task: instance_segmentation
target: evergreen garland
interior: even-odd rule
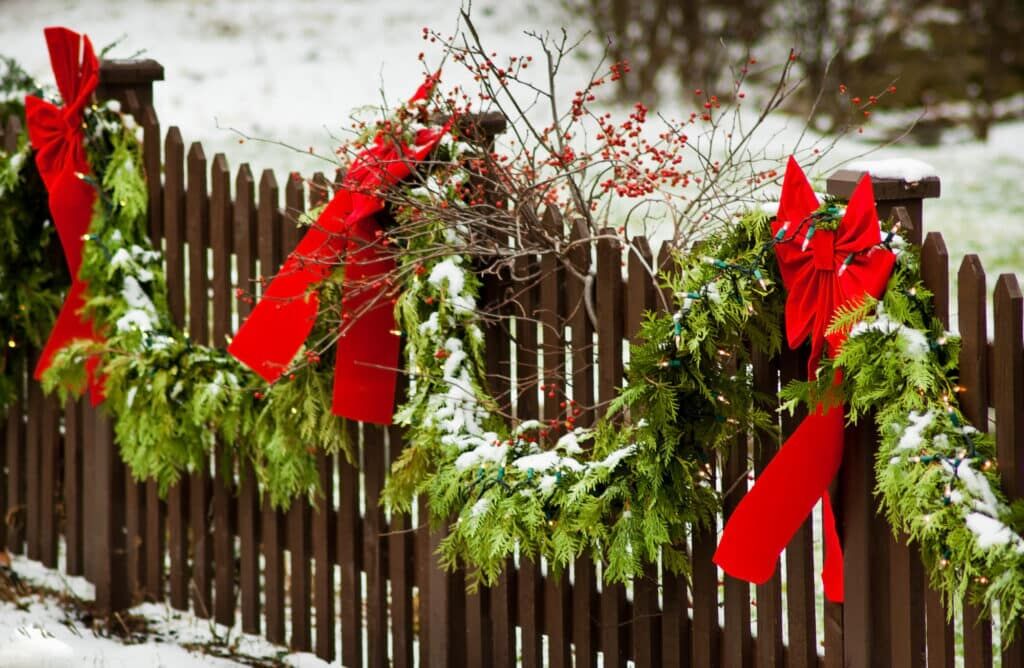
[[[476,297],[472,274],[451,258],[423,269],[416,288],[405,293],[400,304],[416,382],[408,405],[398,414],[411,428],[407,445],[389,483],[387,501],[404,510],[416,494],[426,493],[433,522],[455,520],[440,547],[442,562],[450,567],[462,561],[470,567],[471,584],[492,583],[513,554],[545,559],[552,570],[560,571],[584,552],[605,562],[604,577],[610,581],[625,581],[641,573],[643,564],[663,559],[672,571],[687,571],[685,543],[691,527],[711,525],[720,506],[709,476],[710,462],[734,438],[749,432],[774,433],[774,416],[760,408],[753,394],[748,341],[767,353],[778,352],[781,299],[769,288],[774,278],[774,258],[770,256],[770,231],[762,216],[744,218],[730,235],[709,242],[704,250],[718,257],[734,257],[730,263],[692,256],[677,257],[679,270],[665,280],[684,306],[678,314],[649,314],[632,352],[626,387],[594,429],[575,428],[570,417],[555,424],[528,420],[513,427],[497,424],[488,413],[492,400],[482,392],[478,376],[458,382],[463,351],[479,355],[480,331],[469,312],[446,304]],[[442,304],[437,320],[421,304],[436,300]],[[435,280],[458,271],[465,278]]]
[[[172,321],[169,313],[161,253],[152,248],[146,228],[147,195],[138,140],[115,103],[86,110],[86,145],[93,174],[88,177],[99,193],[83,256],[81,276],[89,285],[85,308],[107,338],[102,342],[74,341],[59,352],[43,380],[45,389],[80,394],[85,388],[84,361],[93,355],[100,355],[99,372],[106,376],[104,408],[114,416],[115,435],[123,458],[137,479],[156,479],[162,493],[182,476],[207,464],[218,443],[221,472],[230,479],[233,459],[251,463],[261,490],[275,505],[286,506],[294,497],[313,494],[318,487],[314,443],[333,452],[343,446],[343,426],[330,415],[330,372],[308,363],[289,375],[289,381],[269,387],[223,350],[192,342]]]
[[[850,422],[871,416],[879,435],[880,445],[875,464],[879,502],[895,533],[902,532],[918,543],[934,588],[942,594],[951,616],[966,597],[982,605],[984,612],[998,606],[1004,642],[1008,642],[1024,612],[1024,539],[1020,536],[1024,505],[1020,500],[1009,505],[1000,487],[993,438],[968,424],[956,403],[960,338],[946,331],[934,313],[930,293],[921,280],[918,250],[910,247],[900,249],[897,265],[881,301],[869,299],[858,311],[838,314],[831,327],[849,332],[849,337],[835,359],[823,359],[817,382],[792,382],[782,393],[788,404],[845,401]],[[838,390],[831,385],[838,370],[842,368],[842,382]]]
[[[0,335],[0,412],[4,411],[16,395],[30,361],[27,357],[29,348],[39,349],[43,346],[61,305],[61,296],[70,283],[55,228],[50,220],[47,192],[37,171],[33,153],[24,130],[16,137],[16,149],[12,152],[0,151],[0,322],[3,326]],[[11,59],[0,58],[0,124],[5,124],[8,117],[16,117],[24,122],[24,98],[26,94],[40,94],[39,86]]]

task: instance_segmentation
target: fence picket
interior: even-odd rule
[[[539,270],[537,259],[531,255],[520,255],[515,266],[517,276],[522,278],[524,287],[517,286],[516,325],[516,420],[521,421],[540,418],[539,387],[541,383],[537,361],[538,340],[537,323],[535,315],[538,299],[536,293],[537,287],[532,279]],[[539,564],[520,555],[517,577],[517,598],[518,620],[521,631],[521,662],[528,668],[542,666],[543,592]],[[530,215],[529,219],[536,219],[536,215]]]
[[[333,533],[331,526],[333,503],[333,456],[322,450],[317,453],[317,464],[321,495],[312,516],[313,538],[313,555],[315,562],[313,601],[316,616],[315,639],[316,656],[331,662],[335,656],[335,626],[334,563],[331,539]]]
[[[40,445],[42,428],[44,397],[40,383],[29,383],[27,398],[27,420],[24,447],[25,494],[26,502],[24,514],[26,553],[29,559],[40,560],[39,528],[40,502]],[[38,361],[38,352],[33,351],[30,368],[34,368]]]
[[[921,252],[921,270],[923,282],[933,293],[933,301],[936,315],[947,329],[949,324],[949,310],[948,287],[949,283],[948,256],[944,241],[939,233],[931,232],[925,237]],[[952,623],[948,621],[946,613],[939,594],[926,583],[925,600],[926,646],[929,666],[935,666],[952,668],[955,660],[954,631]]]
[[[507,407],[511,402],[511,339],[509,331],[510,309],[506,301],[507,275],[485,274],[482,289],[482,300],[487,308],[501,317],[484,325],[486,342],[485,348],[487,377],[491,394],[500,406]],[[509,668],[514,665],[516,656],[515,607],[517,599],[516,588],[516,568],[509,559],[495,586],[489,590],[489,611],[491,615],[491,628],[490,635],[492,648],[491,659],[495,668]]]
[[[209,237],[212,259],[212,342],[215,347],[223,346],[231,331],[232,304],[231,299],[231,254],[233,242],[233,216],[230,187],[230,172],[224,154],[218,153],[214,157],[211,169],[211,182],[209,220]],[[225,451],[224,444],[218,443],[214,456],[215,468],[212,478],[213,510],[214,618],[217,623],[233,626],[235,619],[235,587],[234,528],[231,520],[235,474],[234,461]]]
[[[48,568],[57,568],[57,500],[59,451],[60,445],[60,408],[59,401],[55,394],[44,398],[42,408],[42,422],[40,426],[39,497],[39,560]]]
[[[343,665],[363,666],[362,617],[361,551],[360,534],[359,475],[355,465],[343,454],[338,455],[340,494],[337,522],[337,553],[341,568],[340,596],[341,600],[341,655]],[[358,424],[350,421],[347,425],[348,431],[348,442],[357,461],[360,444]]]
[[[633,633],[633,657],[638,668],[659,666],[663,664],[661,653],[661,619],[658,601],[658,570],[656,564],[647,564],[642,575],[633,579],[633,613],[631,626]],[[653,268],[653,256],[648,240],[644,237],[636,237],[632,240],[628,260],[628,279],[624,307],[626,322],[625,336],[632,342],[638,342],[640,330],[645,312],[655,308],[655,282],[648,268]]]
[[[168,129],[165,141],[163,214],[164,234],[166,241],[164,257],[169,309],[174,324],[183,330],[185,325],[185,202],[184,145],[179,129],[173,126]],[[170,602],[173,607],[183,610],[188,608],[188,571],[187,520],[188,478],[183,478],[176,484],[171,486],[167,494],[166,515],[168,537]]]
[[[541,347],[543,364],[541,377],[548,389],[544,395],[542,419],[548,424],[553,419],[563,423],[566,418],[562,415],[569,409],[565,384],[565,361],[564,298],[562,293],[563,275],[559,259],[553,254],[549,253],[541,256],[539,262],[540,280],[537,313],[540,319],[542,342]],[[544,629],[548,639],[547,665],[555,668],[571,666],[571,647],[572,611],[568,572],[556,575],[549,570],[543,581],[544,613]],[[545,210],[541,224],[553,238],[562,238],[563,221],[554,206]]]
[[[788,637],[788,665],[792,668],[814,668],[818,665],[815,600],[815,580],[818,576],[814,563],[812,518],[808,518],[787,545],[785,556],[786,564],[786,606]],[[842,606],[825,607],[825,653],[826,665],[842,665]],[[793,380],[806,378],[807,349],[791,350],[784,344],[779,357],[780,381],[782,387]],[[792,416],[784,412],[781,417],[781,438],[784,443],[806,416],[806,409],[798,408]]]
[[[201,345],[209,345],[208,308],[208,282],[207,249],[210,243],[209,220],[209,202],[207,190],[207,161],[201,144],[195,142],[190,145],[187,158],[186,237],[188,248],[188,331],[190,339]],[[190,475],[190,534],[192,558],[192,578],[191,585],[194,609],[198,617],[205,619],[212,615],[212,544],[209,517],[211,498],[210,466],[208,461]]]
[[[384,508],[379,503],[385,475],[385,429],[378,425],[364,424],[363,473],[365,488],[365,509],[363,538],[366,591],[367,657],[370,668],[383,668],[388,662],[387,592],[385,578],[386,569]]]
[[[1002,274],[997,280],[994,296],[994,316],[995,380],[998,390],[993,397],[996,411],[996,436],[997,454],[1002,482],[1008,498],[1019,499],[1024,493],[1024,407],[1024,330],[1024,299],[1015,274]],[[1017,628],[1013,630],[1014,642],[1002,650],[1002,667],[1007,668],[1019,668],[1024,665],[1024,623],[1018,622]]]
[[[601,230],[597,246],[596,308],[598,316],[598,378],[597,399],[605,407],[615,396],[622,383],[624,326],[623,309],[622,250],[614,229],[605,228]],[[620,583],[609,583],[606,579],[601,593],[600,616],[600,643],[605,666],[617,668],[626,664],[629,652],[629,626],[626,622],[625,587]]]
[[[755,652],[755,661],[758,668],[781,668],[784,664],[782,585],[780,569],[776,569],[775,573],[764,583],[756,586],[756,614],[757,638]],[[778,409],[779,373],[778,358],[769,356],[756,348],[753,352],[753,389],[768,397],[761,408],[773,414]],[[780,444],[777,437],[770,437],[764,434],[756,434],[753,442],[754,448],[753,459],[755,476],[760,475],[778,450]]]
[[[989,432],[988,410],[990,403],[989,395],[986,292],[986,276],[978,255],[971,254],[963,258],[958,274],[958,327],[961,338],[961,348],[959,360],[960,384],[967,390],[960,395],[960,405],[968,421],[982,432]],[[963,655],[965,668],[990,668],[993,662],[991,625],[989,621],[981,618],[981,608],[966,599],[963,603]]]
[[[259,548],[260,544],[258,495],[254,472],[250,463],[239,461],[239,486],[237,505],[240,562],[239,567],[240,602],[243,631],[247,633],[260,633],[260,621]],[[235,310],[241,320],[251,311],[251,294],[255,294],[256,226],[255,182],[248,164],[242,164],[239,168],[235,182],[235,205],[233,211],[233,236],[237,275]]]
[[[63,486],[65,553],[66,551],[65,572],[69,575],[81,575],[83,571],[82,498],[82,442],[81,401],[69,400],[65,404],[64,412],[65,420]],[[0,545],[3,545],[3,529],[0,527]],[[5,490],[0,487],[0,504]]]

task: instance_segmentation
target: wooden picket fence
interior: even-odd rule
[[[0,540],[9,550],[95,582],[99,607],[112,612],[147,598],[241,629],[348,666],[597,666],[695,666],[952,666],[958,652],[968,668],[991,666],[1001,651],[1003,666],[1024,666],[1024,643],[1000,650],[998,635],[971,605],[952,624],[927,582],[915,548],[896,540],[876,510],[872,464],[877,441],[870,424],[849,429],[843,466],[834,491],[846,562],[846,604],[821,603],[817,577],[821,563],[811,520],[799,531],[781,559],[785,570],[757,587],[723,576],[711,562],[717,531],[697,532],[689,545],[693,574],[690,581],[652,566],[629,586],[601,584],[600,568],[584,557],[575,563],[570,577],[548,578],[541,564],[511,561],[497,586],[468,594],[463,573],[440,571],[433,556],[443,533],[424,526],[422,505],[412,516],[387,516],[378,502],[389,466],[403,446],[401,429],[352,425],[360,466],[321,452],[318,459],[323,498],[279,512],[260,502],[250,471],[231,470],[232,487],[209,465],[159,497],[154,483],[133,481],[118,457],[108,417],[81,401],[60,405],[26,377],[23,391],[1,430]],[[163,134],[152,104],[152,83],[164,74],[154,61],[106,61],[101,68],[100,99],[119,99],[143,126],[152,239],[165,253],[172,317],[197,342],[220,346],[251,307],[235,296],[236,283],[247,288],[260,275],[273,273],[298,239],[297,214],[330,196],[329,179],[317,174],[308,193],[302,180],[284,178],[282,186],[270,170],[256,178],[244,164],[233,175],[223,154],[209,160],[197,142],[187,148],[177,127]],[[514,342],[506,323],[487,329],[487,364],[494,393],[514,401],[517,418],[558,416],[558,401],[539,396],[536,382],[571,366],[571,395],[583,406],[611,400],[623,379],[623,342],[637,333],[644,310],[657,307],[655,288],[641,267],[653,257],[646,239],[634,238],[628,250],[607,236],[592,255],[582,252],[573,260],[596,274],[597,333],[580,305],[585,285],[571,275],[560,275],[549,257],[541,285],[517,297],[525,312],[541,324],[520,327]],[[987,337],[987,280],[979,258],[970,254],[959,263],[958,302],[964,412],[980,430],[995,429],[1003,481],[1012,497],[1024,494],[1024,300],[1014,275],[1000,275],[994,288],[994,340]],[[874,184],[881,216],[898,216],[923,248],[923,270],[943,321],[950,324],[949,259],[940,234],[923,235],[922,199],[939,195],[937,178],[913,184],[883,179]],[[739,441],[715,472],[723,480],[725,518],[748,488],[732,483],[762,469],[780,444]],[[776,359],[758,358],[753,365],[757,387],[769,395],[806,368],[800,352],[785,352]],[[840,171],[827,181],[829,193],[848,197],[860,174]],[[485,282],[484,300],[495,304],[514,286],[507,276]],[[0,140],[11,144],[19,127],[10,119]],[[794,429],[799,417],[781,417],[783,436]]]

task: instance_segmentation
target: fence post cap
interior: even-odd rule
[[[876,201],[936,198],[940,196],[941,190],[941,183],[938,176],[928,176],[916,181],[908,181],[903,179],[886,177],[880,178],[873,175],[872,179],[874,194]],[[856,186],[867,171],[862,169],[840,169],[833,173],[827,180],[826,190],[830,195],[848,199],[852,194]]]
[[[106,84],[136,84],[164,80],[164,66],[157,61],[152,59],[105,59],[100,62],[100,80]]]

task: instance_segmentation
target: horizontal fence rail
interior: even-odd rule
[[[400,428],[350,424],[358,466],[321,451],[317,457],[322,496],[281,512],[260,501],[249,465],[235,462],[230,471],[217,471],[215,457],[160,498],[153,481],[134,481],[119,460],[108,417],[81,401],[60,405],[23,371],[25,381],[0,430],[0,545],[54,568],[85,577],[96,584],[98,606],[112,612],[142,600],[160,601],[282,644],[351,666],[597,666],[755,666],[952,666],[959,651],[967,668],[988,667],[1001,652],[1004,666],[1024,665],[1024,643],[1000,649],[998,635],[970,603],[952,623],[929,586],[916,548],[893,538],[873,499],[875,432],[867,423],[848,430],[845,457],[834,495],[846,559],[847,601],[841,605],[823,602],[818,582],[821,559],[813,518],[797,532],[772,579],[756,587],[723,575],[711,561],[721,526],[781,444],[741,438],[714,471],[726,493],[718,527],[696,532],[688,544],[693,576],[688,580],[653,565],[627,586],[602,584],[599,565],[581,557],[561,579],[546,576],[546,564],[511,560],[496,586],[468,594],[464,572],[443,572],[433,557],[444,531],[427,529],[422,499],[410,516],[386,514],[378,502],[389,468],[404,446]],[[332,183],[323,173],[304,181],[229,165],[226,155],[207,156],[199,143],[187,144],[175,126],[163,133],[152,105],[152,81],[162,78],[162,67],[147,61],[104,66],[100,96],[119,99],[142,125],[152,239],[164,251],[171,316],[196,341],[220,347],[252,308],[234,289],[251,289],[277,268],[299,239],[298,216],[330,198]],[[558,417],[558,399],[540,398],[536,384],[568,373],[569,396],[585,407],[609,402],[624,380],[624,344],[637,335],[644,311],[661,307],[645,266],[665,266],[670,256],[638,236],[625,245],[604,234],[592,253],[576,250],[571,260],[582,273],[593,272],[597,330],[586,315],[584,280],[560,271],[552,258],[523,258],[516,272],[542,269],[543,281],[516,298],[524,310],[486,326],[486,362],[491,392],[513,404],[517,419]],[[945,325],[955,324],[964,341],[960,357],[964,412],[981,431],[994,429],[1005,487],[1017,498],[1024,492],[1024,301],[1015,275],[1001,275],[990,287],[980,258],[968,254],[957,267],[957,313],[950,313],[950,262],[941,234],[924,234],[922,199],[938,195],[938,181],[910,184],[882,179],[875,181],[880,216],[899,219],[922,248],[923,275]],[[804,371],[807,352],[786,350],[776,358],[756,356],[752,372],[757,389],[768,397]],[[483,288],[483,303],[496,305],[517,288],[511,276],[487,276]],[[860,174],[839,171],[827,184],[830,194],[847,196]],[[12,118],[3,127],[0,146],[13,147],[21,126]],[[783,440],[804,416],[780,416]],[[563,221],[549,210],[542,223],[559,228]],[[994,312],[991,342],[987,320],[990,293]],[[586,410],[577,424],[590,425],[597,416]]]

